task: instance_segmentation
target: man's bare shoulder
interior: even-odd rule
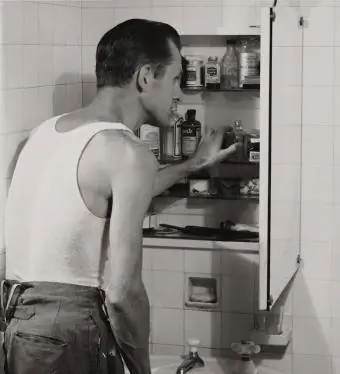
[[[140,141],[135,135],[127,131],[106,130],[101,134],[104,141],[107,157],[111,160],[119,160],[120,166],[133,165],[137,165],[150,172],[154,171],[158,169],[158,163],[153,154],[149,150],[148,146]]]

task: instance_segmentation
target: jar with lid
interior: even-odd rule
[[[186,88],[193,89],[197,89],[202,88],[204,84],[203,83],[204,79],[203,78],[203,73],[204,67],[203,58],[202,58],[198,56],[185,56],[187,63],[184,76],[184,85]]]
[[[240,83],[239,85],[242,89],[246,83],[247,85],[247,79],[253,77],[258,76],[259,72],[259,61],[258,46],[258,42],[257,38],[252,37],[247,39],[242,40],[239,47],[239,61],[240,73],[239,75]]]

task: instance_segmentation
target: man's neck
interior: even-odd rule
[[[101,121],[122,123],[133,131],[137,130],[143,122],[143,114],[139,103],[138,96],[135,94],[128,91],[131,91],[127,88],[106,87],[98,91],[94,99],[85,109],[89,116],[93,117]]]

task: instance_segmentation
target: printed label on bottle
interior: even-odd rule
[[[241,83],[244,83],[246,77],[257,76],[258,74],[258,57],[256,53],[240,53],[240,79]]]
[[[260,160],[260,152],[250,151],[249,154],[249,161],[252,162],[259,162]]]
[[[196,137],[188,136],[183,136],[182,141],[182,154],[187,156],[191,155],[195,152],[197,145],[197,141]]]
[[[196,85],[197,83],[197,70],[194,68],[187,68],[187,72],[186,83],[188,86]]]
[[[182,154],[187,156],[192,154],[195,152],[197,145],[197,133],[196,128],[185,128],[183,129],[182,130]]]
[[[209,64],[206,68],[206,72],[205,77],[206,83],[220,83],[219,65],[213,66],[209,66]]]

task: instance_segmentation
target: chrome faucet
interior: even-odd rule
[[[189,354],[185,356],[183,361],[178,367],[176,371],[176,374],[184,374],[191,370],[191,369],[204,366],[204,362],[200,356],[198,355],[197,348],[198,344],[199,346],[199,341],[197,340],[189,340],[188,343],[191,347],[190,348]]]

